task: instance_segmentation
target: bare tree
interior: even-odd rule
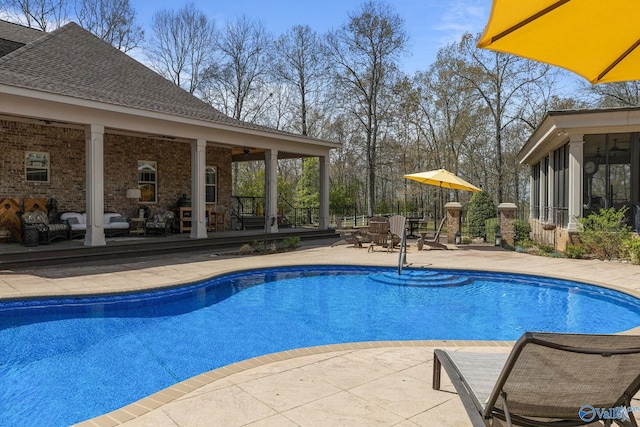
[[[376,181],[377,152],[379,144],[380,122],[385,92],[392,83],[394,74],[397,69],[397,62],[407,43],[407,36],[404,30],[404,20],[393,11],[389,5],[382,3],[367,2],[362,5],[358,14],[351,14],[347,23],[340,28],[329,33],[326,40],[326,51],[329,59],[336,67],[336,82],[343,91],[344,98],[350,106],[352,115],[356,118],[365,134],[366,167],[368,176],[367,207],[369,216],[373,215],[376,199],[375,185]]]
[[[270,72],[269,51],[272,45],[271,35],[267,32],[261,22],[250,20],[245,16],[241,16],[234,22],[228,23],[218,39],[216,60],[209,66],[206,72],[206,83],[203,89],[203,98],[228,115],[239,120],[254,121],[263,109],[270,96],[271,92],[262,90],[265,86]]]
[[[507,181],[506,176],[507,171],[517,166],[511,164],[507,165],[503,156],[506,135],[510,126],[518,125],[524,115],[523,113],[527,98],[531,96],[529,92],[532,86],[549,77],[551,66],[512,55],[489,51],[476,48],[477,38],[465,33],[459,46],[458,55],[458,60],[451,62],[452,71],[458,76],[466,80],[477,92],[492,119],[493,154],[494,162],[493,169],[496,175],[497,187],[497,202],[501,203],[504,199]]]
[[[582,90],[595,98],[595,104],[599,107],[623,107],[640,106],[640,81],[631,81],[629,82],[623,82],[594,85],[583,83]]]
[[[152,36],[147,49],[147,56],[153,69],[182,88],[192,93],[199,89],[203,81],[203,72],[210,63],[215,47],[217,35],[214,22],[208,19],[205,14],[197,9],[193,3],[188,3],[179,11],[161,10],[155,14],[152,21]]]
[[[142,42],[144,38],[144,32],[141,26],[136,24],[136,12],[131,6],[129,0],[80,0],[76,7],[76,19],[81,26],[108,43],[124,52],[128,52],[138,47]]]
[[[298,104],[299,132],[303,135],[308,135],[308,111],[314,104],[314,100],[318,100],[327,72],[327,68],[321,54],[321,43],[316,34],[310,27],[297,25],[293,27],[286,33],[279,37],[275,44],[275,64],[274,71],[277,78],[281,81],[295,88]]]
[[[419,114],[417,122],[418,130],[427,145],[429,168],[444,168],[476,183],[486,183],[485,175],[490,168],[486,167],[492,158],[491,153],[486,144],[488,134],[489,124],[487,111],[474,87],[452,71],[452,63],[456,62],[456,46],[452,44],[440,49],[435,63],[425,72],[416,73],[414,80],[418,94],[418,108]],[[457,199],[461,194],[455,194]]]
[[[46,32],[55,30],[65,24],[68,19],[68,2],[65,0],[0,0],[0,10],[2,10],[8,19],[28,27],[39,29]]]

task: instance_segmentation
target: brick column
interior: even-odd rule
[[[517,207],[514,203],[501,203],[498,207],[500,215],[500,230],[502,238],[502,242],[507,244],[511,246],[515,246],[515,215]]]
[[[447,243],[451,244],[455,244],[455,236],[458,231],[462,231],[460,229],[462,205],[458,202],[448,202],[445,207],[447,214]]]

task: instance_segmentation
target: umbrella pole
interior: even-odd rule
[[[443,196],[442,181],[440,181],[440,215],[441,215],[440,219],[444,218],[444,213],[443,200]]]

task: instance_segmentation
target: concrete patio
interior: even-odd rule
[[[123,424],[129,426],[334,426],[470,426],[463,407],[449,382],[445,379],[442,391],[431,390],[432,353],[434,348],[454,348],[466,351],[510,352],[512,342],[411,341],[393,342],[351,343],[302,349],[258,357],[202,374],[113,412],[79,424],[83,426],[110,426]],[[0,298],[110,293],[176,285],[236,270],[284,265],[324,264],[397,265],[398,253],[374,252],[343,246],[330,247],[330,241],[309,243],[295,252],[258,256],[235,256],[212,252],[189,253],[135,259],[123,264],[96,262],[90,264],[0,271]],[[407,261],[414,266],[497,271],[534,274],[582,281],[624,291],[640,297],[640,267],[615,261],[575,260],[534,256],[487,246],[462,246],[451,250],[409,251]],[[634,398],[633,406],[640,406],[640,401]],[[640,334],[640,327],[632,331]]]

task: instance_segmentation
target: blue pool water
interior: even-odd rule
[[[87,419],[118,408],[192,376],[243,359],[293,348],[354,341],[451,339],[515,340],[526,330],[586,333],[613,333],[640,326],[640,301],[628,295],[580,283],[531,276],[465,271],[429,270],[406,270],[400,278],[392,269],[332,266],[326,267],[309,266],[250,271],[222,276],[195,285],[135,295],[0,303],[0,426],[62,426]]]

